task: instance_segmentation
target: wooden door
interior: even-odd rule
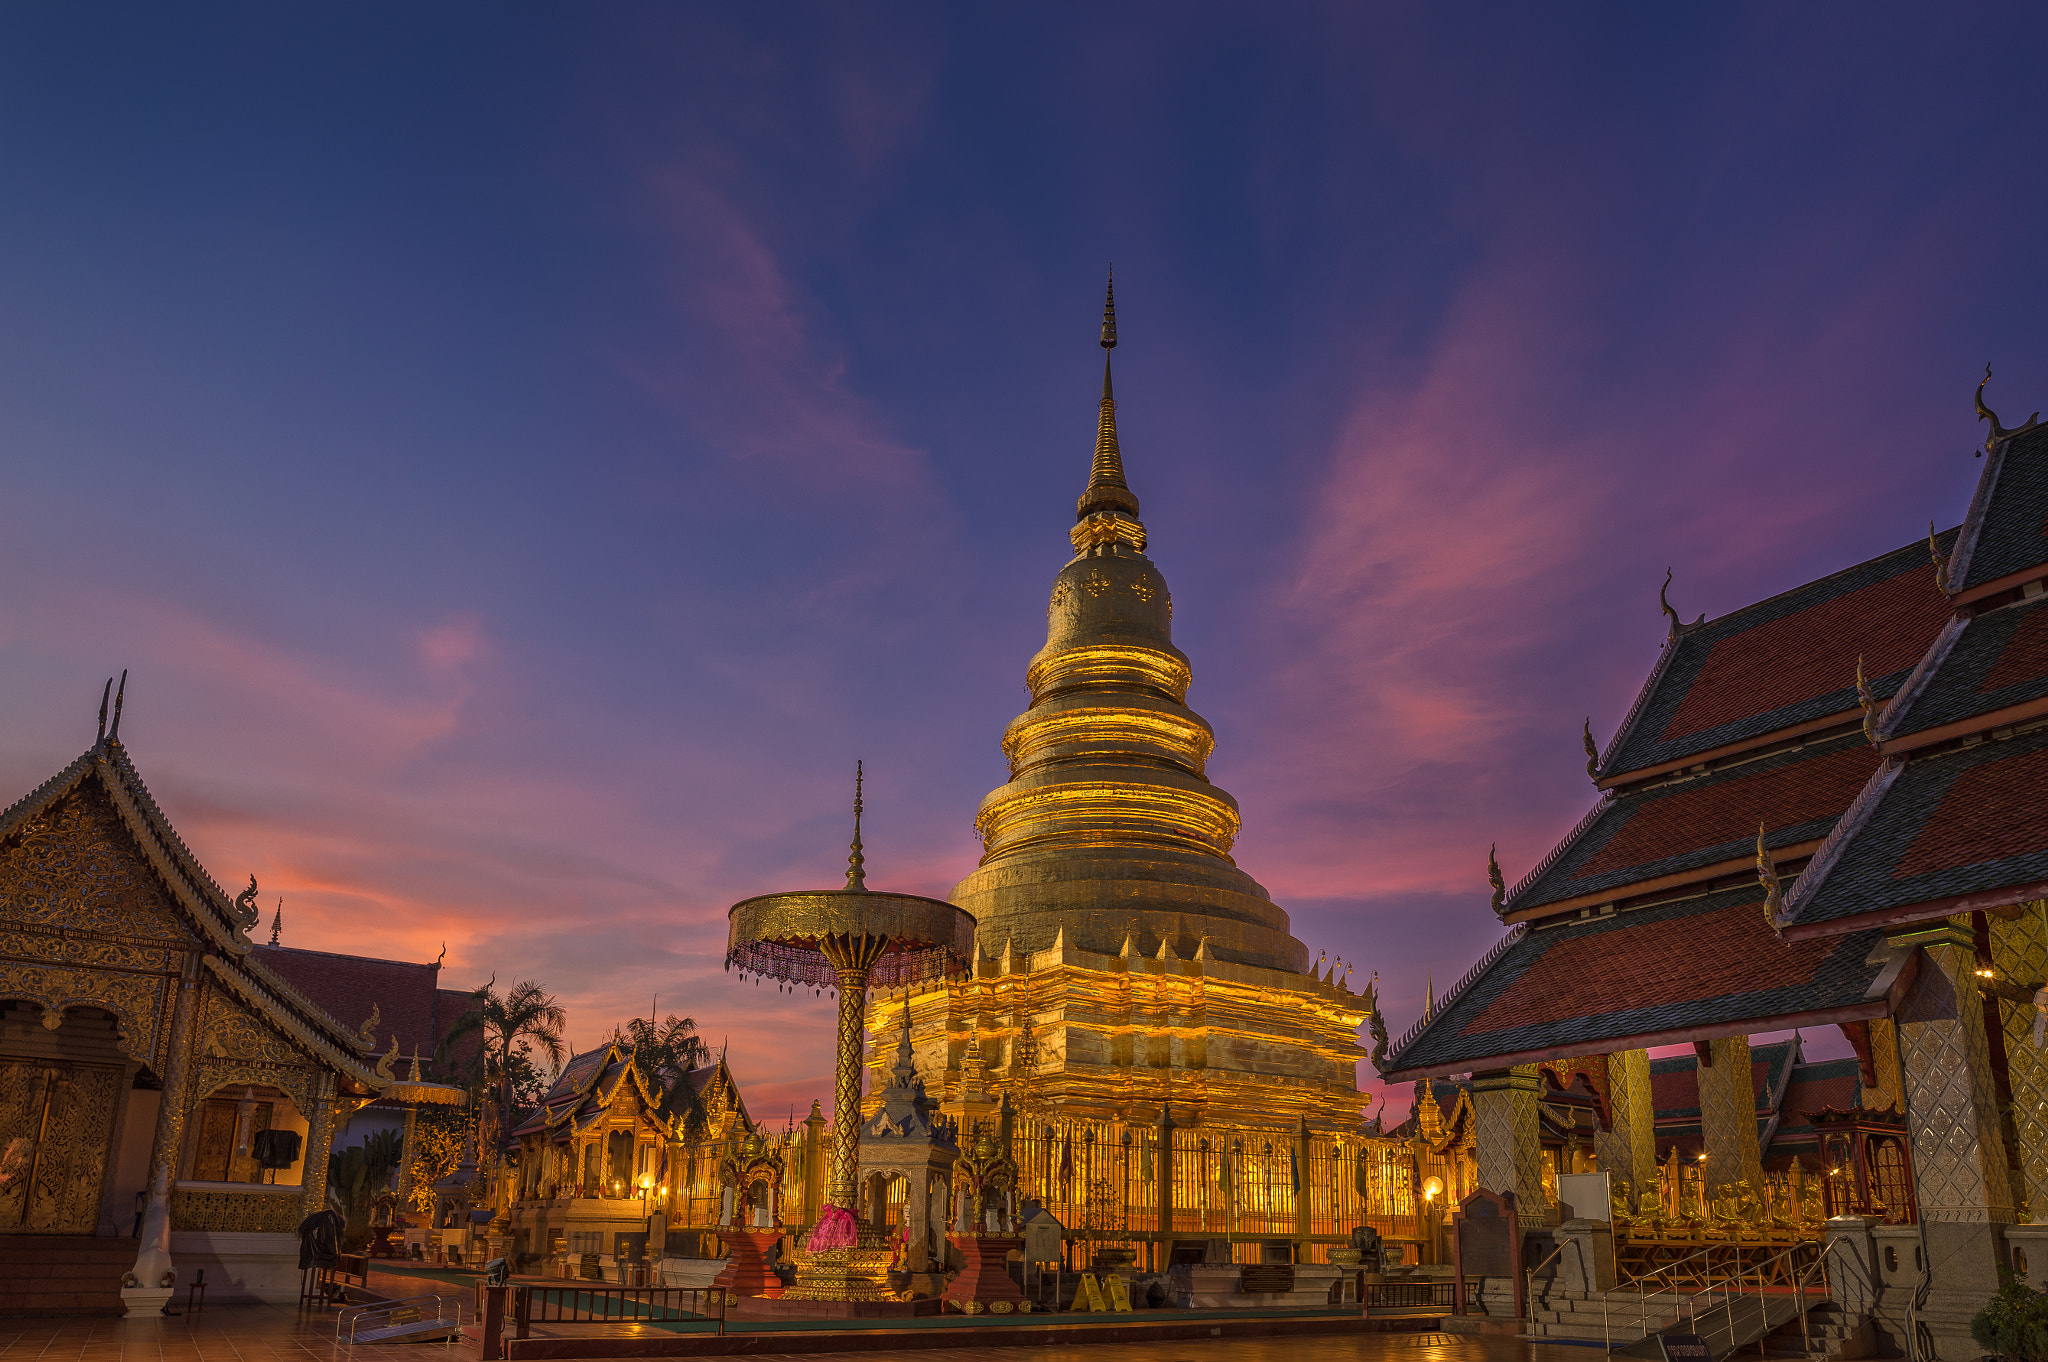
[[[122,1078],[121,1068],[0,1056],[0,1234],[91,1234],[95,1231]]]

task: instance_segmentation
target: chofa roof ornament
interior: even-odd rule
[[[2031,430],[2039,424],[2040,412],[2036,411],[2021,427],[2007,429],[2001,425],[1997,416],[1983,401],[1983,390],[1992,375],[1992,365],[1987,361],[1984,377],[1977,386],[1975,397],[1975,408],[1978,419],[1989,423],[1990,431],[1978,456],[1992,451],[1998,443],[2012,436]]]

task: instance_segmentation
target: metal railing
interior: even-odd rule
[[[1455,1283],[1448,1279],[1423,1279],[1425,1280],[1367,1282],[1364,1305],[1365,1313],[1433,1313],[1439,1307],[1448,1312],[1454,1301]]]
[[[460,1333],[463,1323],[461,1298],[455,1296],[423,1295],[348,1307],[337,1316],[335,1338],[353,1346],[359,1341],[380,1341],[397,1333],[420,1334],[431,1332],[435,1325],[445,1326],[445,1341],[451,1344]]]
[[[661,1287],[551,1286],[515,1283],[512,1313],[519,1338],[527,1337],[530,1324],[670,1322],[700,1319],[716,1321],[718,1335],[725,1334],[729,1293],[721,1287]]]
[[[1769,1331],[1767,1279],[1776,1265],[1811,1248],[1810,1244],[1796,1244],[1759,1263],[1747,1274],[1738,1264],[1736,1275],[1670,1301],[1670,1322],[1675,1322],[1681,1315],[1697,1329],[1702,1299],[1722,1307],[1729,1351],[1735,1349],[1736,1302],[1749,1296],[1746,1287],[1749,1276],[1754,1275],[1760,1323],[1767,1335]],[[1637,1292],[1636,1342],[1653,1332],[1648,1323],[1646,1282],[1676,1270],[1712,1252],[1712,1245],[1633,1281]],[[1802,1337],[1806,1337],[1805,1298],[1814,1273],[1822,1267],[1834,1245],[1830,1241],[1803,1272],[1787,1270],[1793,1281],[1789,1293],[1801,1321]],[[1610,1352],[1613,1348],[1611,1311],[1613,1292],[1602,1293],[1604,1341]]]

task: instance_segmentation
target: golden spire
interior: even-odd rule
[[[846,878],[846,890],[864,890],[864,858],[860,827],[863,804],[862,796],[863,784],[863,762],[857,760],[856,771],[856,795],[854,803],[854,833],[850,848]]]
[[[1115,404],[1109,353],[1117,346],[1112,273],[1106,294],[1100,343],[1105,352],[1105,367],[1098,421],[1098,434],[1088,486],[1077,503],[1077,523],[1070,535],[1077,552],[1087,552],[1093,545],[1123,542],[1142,552],[1145,546],[1144,526],[1138,521],[1139,503],[1130,490],[1124,473],[1115,417]]]

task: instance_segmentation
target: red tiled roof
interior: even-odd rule
[[[1697,1111],[1700,1105],[1696,1069],[1688,1067],[1662,1071],[1652,1070],[1651,1080],[1652,1111]]]
[[[1952,611],[1935,585],[1930,567],[1921,566],[1717,641],[1658,740],[1664,742],[1794,704],[1851,685],[1858,656],[1863,656],[1867,676],[1884,676],[1915,665]]]
[[[1760,900],[1700,914],[1685,920],[1683,949],[1675,949],[1671,930],[1661,922],[1619,927],[1594,936],[1563,942],[1547,950],[1460,1033],[1467,1035],[1554,1022],[1573,1017],[1660,1006],[1807,983],[1837,949],[1838,941],[1781,942],[1764,922]]]
[[[251,955],[336,1019],[346,1030],[355,1031],[367,1020],[374,1004],[379,1014],[375,1051],[378,1057],[388,1051],[393,1034],[398,1037],[401,1059],[410,1059],[416,1050],[424,1060],[431,1060],[437,1044],[467,1008],[467,993],[438,988],[439,966],[257,944]],[[458,1061],[475,1055],[481,1040],[470,1039],[458,1048]],[[400,1074],[410,1076],[409,1067],[400,1067]]]
[[[2048,848],[2048,804],[2039,797],[2048,786],[2048,749],[1985,763],[1963,772],[1949,788],[1891,872],[1893,879],[1908,879],[1928,873],[1998,860]]]
[[[1647,797],[1603,846],[1574,872],[1574,880],[1739,840],[1753,840],[1760,822],[1773,830],[1838,815],[1846,809],[1878,765],[1873,751],[1859,745],[1782,767],[1695,787],[1681,787],[1669,795]]]
[[[1816,1079],[1796,1079],[1789,1087],[1782,1105],[1787,1124],[1808,1125],[1808,1116],[1830,1106],[1842,1109],[1853,1107],[1858,1099],[1859,1086],[1856,1076],[1852,1074]]]
[[[2035,609],[2028,612],[1977,689],[1980,694],[2039,678],[2048,673],[2048,610]]]

